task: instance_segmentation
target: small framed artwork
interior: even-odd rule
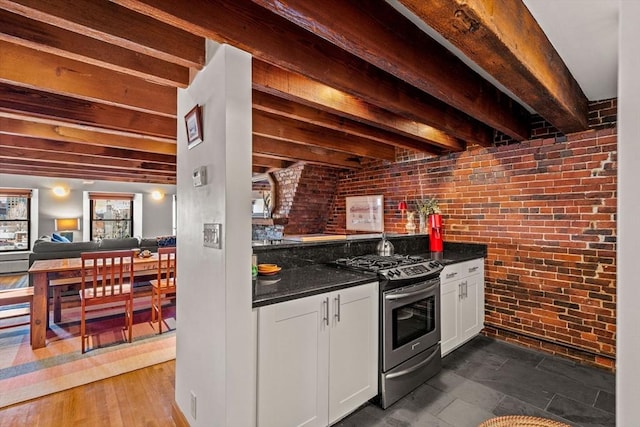
[[[187,132],[188,148],[190,149],[203,142],[202,108],[201,106],[197,105],[185,115],[185,123]]]
[[[384,204],[382,195],[376,195],[374,196],[364,196],[346,197],[346,229],[351,230],[377,232],[384,232]]]

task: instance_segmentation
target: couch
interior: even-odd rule
[[[37,260],[42,260],[68,258],[78,258],[82,252],[114,250],[129,249],[138,248],[142,250],[148,250],[156,253],[159,246],[175,246],[176,242],[175,236],[162,236],[150,238],[141,238],[103,239],[100,241],[62,243],[52,241],[49,236],[44,236],[35,241],[32,252],[29,255],[29,267]]]

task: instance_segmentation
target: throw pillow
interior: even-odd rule
[[[52,236],[52,241],[62,243],[70,243],[70,240],[63,236],[56,233],[53,233]]]
[[[158,247],[171,247],[176,246],[176,236],[159,236],[158,238],[157,236],[157,241]]]

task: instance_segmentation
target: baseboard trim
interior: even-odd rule
[[[172,408],[172,417],[177,427],[190,427],[190,425],[187,420],[186,418],[179,408],[176,402],[174,400],[171,406]]]

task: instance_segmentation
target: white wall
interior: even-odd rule
[[[255,424],[255,365],[253,353],[255,339],[252,328],[251,249],[251,56],[227,45],[220,46],[208,42],[207,66],[198,73],[190,87],[178,92],[178,118],[182,117],[197,104],[203,106],[204,142],[188,150],[183,120],[178,120],[178,196],[177,246],[180,269],[177,310],[176,404],[192,426],[214,426],[245,427]],[[222,223],[222,249],[203,247],[203,223]],[[201,187],[192,187],[192,173],[194,168],[207,166],[208,184]],[[195,418],[191,415],[190,393],[197,397],[197,413]]]
[[[637,306],[640,299],[640,287],[638,283],[637,257],[640,252],[640,223],[637,218],[640,207],[640,193],[637,188],[640,181],[640,170],[638,166],[640,159],[640,77],[640,55],[638,51],[637,44],[640,39],[640,27],[637,23],[637,18],[640,14],[640,2],[620,0],[619,76],[618,85],[618,204],[617,291],[617,348],[616,425],[623,426],[638,425],[638,410],[637,406],[640,401],[640,334],[637,329],[640,324],[640,311]]]
[[[32,241],[42,235],[50,235],[54,230],[54,218],[67,217],[76,217],[86,219],[83,213],[83,191],[139,193],[142,195],[141,212],[134,212],[136,216],[134,224],[138,237],[150,237],[172,234],[172,196],[176,191],[176,186],[155,184],[102,181],[96,181],[92,184],[84,184],[83,180],[0,174],[0,187],[25,188],[34,188],[39,189],[39,201],[36,206],[38,215],[37,228],[32,234]],[[53,195],[52,188],[57,185],[64,185],[71,191],[67,196],[60,198]],[[156,201],[151,198],[151,193],[156,189],[166,194],[162,200]],[[74,232],[74,241],[81,241],[86,228],[84,224],[81,231]]]

